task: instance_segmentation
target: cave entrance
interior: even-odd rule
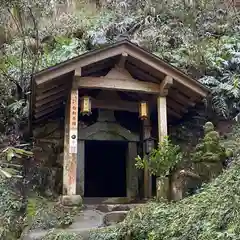
[[[98,141],[92,140],[85,142],[85,173],[84,190],[85,188],[84,197],[126,197],[126,162],[128,143],[127,141]]]

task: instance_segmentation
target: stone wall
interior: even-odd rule
[[[39,178],[40,184],[45,185],[40,187],[47,195],[51,195],[56,193],[61,195],[62,189],[62,179],[63,173],[62,175],[63,155],[63,139],[64,135],[63,128],[63,123],[60,119],[56,121],[53,121],[46,124],[34,127],[34,134],[33,132],[35,142],[34,143],[34,149],[33,147],[35,165],[39,174]]]
[[[41,126],[38,126],[34,128],[34,137],[35,141],[34,146],[34,155],[36,159],[37,162],[44,166],[49,166],[62,165],[63,157],[62,159],[63,151],[63,138],[64,140],[63,123],[60,121],[53,121]]]

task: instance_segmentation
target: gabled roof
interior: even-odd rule
[[[75,72],[81,70],[81,76],[85,77],[86,76],[105,76],[114,66],[122,54],[127,54],[126,68],[133,77],[139,80],[158,83],[160,84],[166,75],[173,77],[174,82],[172,92],[172,99],[174,102],[175,94],[180,94],[180,99],[184,99],[186,100],[178,103],[184,105],[191,105],[190,103],[199,101],[202,98],[208,95],[209,91],[206,87],[177,68],[169,64],[163,60],[127,40],[123,40],[110,45],[106,47],[91,51],[48,68],[34,74],[32,86],[32,119],[36,119],[42,114],[34,114],[37,112],[41,112],[38,108],[44,109],[49,106],[49,104],[56,106],[56,111],[61,106],[63,101],[66,100],[67,94],[70,89],[73,77]],[[49,96],[53,96],[57,96],[54,99],[54,103],[50,100]],[[43,107],[44,104],[47,107]]]

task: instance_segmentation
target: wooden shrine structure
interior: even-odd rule
[[[35,128],[38,124],[55,118],[64,117],[65,121],[63,151],[63,195],[71,196],[80,195],[84,197],[88,187],[98,183],[87,183],[85,167],[88,163],[86,156],[86,141],[107,141],[110,147],[112,142],[117,141],[128,143],[125,161],[126,175],[125,196],[134,198],[138,193],[137,187],[139,183],[136,176],[135,158],[139,153],[138,149],[140,140],[155,136],[160,142],[168,133],[168,122],[173,122],[179,119],[193,106],[207,96],[210,91],[197,81],[188,76],[181,71],[136,45],[127,40],[122,40],[106,47],[86,53],[39,72],[35,74],[31,86],[31,96],[30,111],[31,129]],[[134,125],[143,122],[143,131],[132,131],[118,123],[114,116],[115,112],[120,112],[133,114],[131,119],[126,116],[124,120],[128,122],[135,121]],[[91,113],[94,109],[98,109],[98,117],[86,127],[82,127],[79,120],[86,109]],[[142,120],[138,119],[140,103],[147,107],[144,111]],[[99,148],[93,148],[90,152],[98,151],[97,157],[102,161],[101,154],[106,154]],[[145,196],[151,195],[147,186],[147,174],[145,174]],[[150,118],[152,112],[156,112],[156,121]],[[96,171],[99,165],[93,165],[89,171]],[[114,163],[114,155],[110,156]],[[106,148],[110,155],[111,149]],[[100,180],[105,175],[99,175]],[[117,159],[118,152],[114,152]]]

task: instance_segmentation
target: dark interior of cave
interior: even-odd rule
[[[85,144],[85,193],[84,192],[85,197],[126,197],[126,156],[128,144],[124,141],[86,141]]]

